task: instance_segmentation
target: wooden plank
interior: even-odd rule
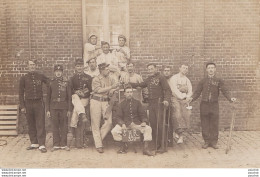
[[[1,111],[0,109],[0,114],[4,115],[5,114],[9,115],[12,114],[17,114],[17,111]]]
[[[0,130],[0,136],[7,136],[10,135],[8,136],[13,135],[18,135],[18,132],[15,130]]]
[[[0,116],[0,120],[14,119],[16,120],[17,118],[17,116]]]
[[[7,121],[0,120],[0,125],[4,125],[11,124],[16,125],[18,123],[16,122],[18,121],[14,120],[9,121],[11,120]]]
[[[18,105],[0,105],[0,109],[18,109]]]
[[[0,130],[14,129],[16,129],[16,125],[12,126],[14,125],[6,126],[0,125]]]

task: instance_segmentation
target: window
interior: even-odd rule
[[[120,33],[126,36],[129,45],[129,0],[82,0],[82,4],[83,34],[83,45],[87,42],[89,34],[94,34],[98,36],[98,44],[100,44],[100,41],[105,41],[110,43],[111,47],[118,45],[118,40],[117,38]]]

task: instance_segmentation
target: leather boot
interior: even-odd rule
[[[144,141],[143,154],[149,156],[154,156],[154,153],[150,152],[149,149],[149,142],[148,141]]]
[[[82,120],[80,117],[78,123],[76,130],[75,128],[75,137],[76,143],[75,141],[76,147],[77,148],[81,148],[85,147],[82,145],[84,145],[83,140],[83,131],[84,131],[83,127],[84,129],[83,125]]]

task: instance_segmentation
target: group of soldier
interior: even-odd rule
[[[211,147],[217,150],[219,115],[219,107],[218,98],[220,90],[231,103],[237,100],[230,97],[222,79],[216,77],[216,64],[212,62],[206,64],[207,76],[200,81],[195,92],[192,91],[192,85],[190,81],[187,77],[188,69],[188,64],[180,64],[178,73],[172,76],[171,67],[165,66],[162,75],[158,70],[156,65],[152,63],[148,64],[147,68],[149,75],[147,79],[143,80],[141,76],[134,72],[134,64],[131,60],[130,54],[130,50],[126,45],[126,37],[122,35],[118,36],[119,47],[111,49],[108,42],[101,42],[101,46],[97,46],[97,36],[92,33],[84,47],[84,58],[75,60],[75,74],[68,80],[63,77],[63,65],[54,65],[54,78],[50,80],[44,75],[36,71],[37,60],[28,60],[28,67],[29,72],[20,79],[19,97],[21,112],[26,114],[28,125],[31,145],[26,150],[38,149],[43,153],[47,152],[45,145],[46,134],[45,127],[45,110],[47,116],[52,121],[53,144],[51,151],[62,150],[70,151],[70,147],[67,142],[68,126],[71,127],[76,148],[84,148],[85,144],[84,139],[85,130],[91,128],[96,149],[100,153],[104,152],[103,140],[110,131],[115,141],[121,142],[118,153],[127,153],[127,143],[122,142],[122,131],[129,129],[139,130],[143,137],[143,155],[153,156],[156,153],[161,153],[165,152],[162,140],[168,141],[168,138],[163,138],[165,133],[164,126],[165,126],[163,110],[167,110],[174,138],[177,138],[177,143],[183,143],[184,139],[184,132],[190,129],[190,117],[192,108],[189,104],[197,99],[202,95],[200,106],[200,114],[202,131],[202,135],[205,142],[201,148],[206,148]],[[125,99],[117,104],[118,90],[123,90]],[[44,82],[47,87],[47,95],[46,102],[44,105],[42,86]],[[142,89],[143,99],[135,99],[134,92]],[[143,102],[148,103],[148,111],[145,111]]]

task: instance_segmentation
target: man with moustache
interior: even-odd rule
[[[177,143],[179,144],[183,143],[184,139],[183,138],[183,133],[188,130],[190,129],[190,119],[191,111],[188,106],[188,103],[192,94],[192,85],[190,81],[187,77],[188,69],[188,65],[184,64],[181,64],[179,68],[179,73],[174,75],[170,78],[169,83],[172,93],[171,103],[172,103],[173,112],[172,116],[174,132],[175,132],[176,138],[178,138]]]
[[[228,102],[235,102],[237,98],[231,98],[225,85],[223,80],[220,78],[216,76],[216,65],[214,62],[210,62],[206,64],[206,66],[207,76],[200,81],[193,95],[190,100],[190,101],[194,101],[199,98],[199,97],[202,93],[202,97],[200,105],[200,115],[202,130],[202,134],[205,144],[201,147],[205,149],[211,146],[212,148],[217,149],[218,149],[217,143],[218,141],[219,129],[218,131],[219,123],[219,106],[218,99],[220,90],[224,96],[230,101]]]
[[[38,149],[43,153],[44,153],[48,152],[45,146],[46,137],[45,124],[45,108],[43,100],[43,96],[42,85],[43,83],[47,85],[48,87],[49,82],[48,78],[44,75],[37,72],[36,70],[36,66],[37,60],[28,60],[28,67],[29,71],[28,73],[21,77],[19,87],[19,97],[21,112],[26,114],[27,124],[28,122],[29,134],[31,145],[25,149],[29,150]]]
[[[85,128],[89,126],[89,119],[87,116],[86,112],[86,108],[89,103],[89,100],[90,94],[92,90],[91,83],[92,85],[92,77],[84,73],[84,66],[83,59],[77,59],[75,63],[75,73],[70,80],[71,89],[72,95],[72,103],[74,107],[72,114],[70,126],[73,128],[76,142],[76,147],[79,148],[83,148],[84,146],[83,133]]]
[[[152,128],[152,136],[154,143],[155,146],[156,144],[156,134],[158,137],[158,139],[157,144],[159,146],[154,148],[159,151],[156,152],[163,153],[165,152],[165,149],[162,149],[161,143],[162,139],[162,131],[163,121],[162,116],[163,118],[162,108],[161,110],[158,106],[159,97],[164,106],[168,107],[171,96],[171,91],[169,86],[165,77],[158,72],[157,69],[156,65],[152,63],[151,63],[147,65],[148,73],[149,71],[149,76],[144,82],[138,83],[130,83],[132,87],[147,87],[148,89],[148,93],[149,113],[149,118],[150,124]],[[161,116],[157,119],[158,112],[159,112]],[[158,125],[158,132],[157,129],[157,123]]]

